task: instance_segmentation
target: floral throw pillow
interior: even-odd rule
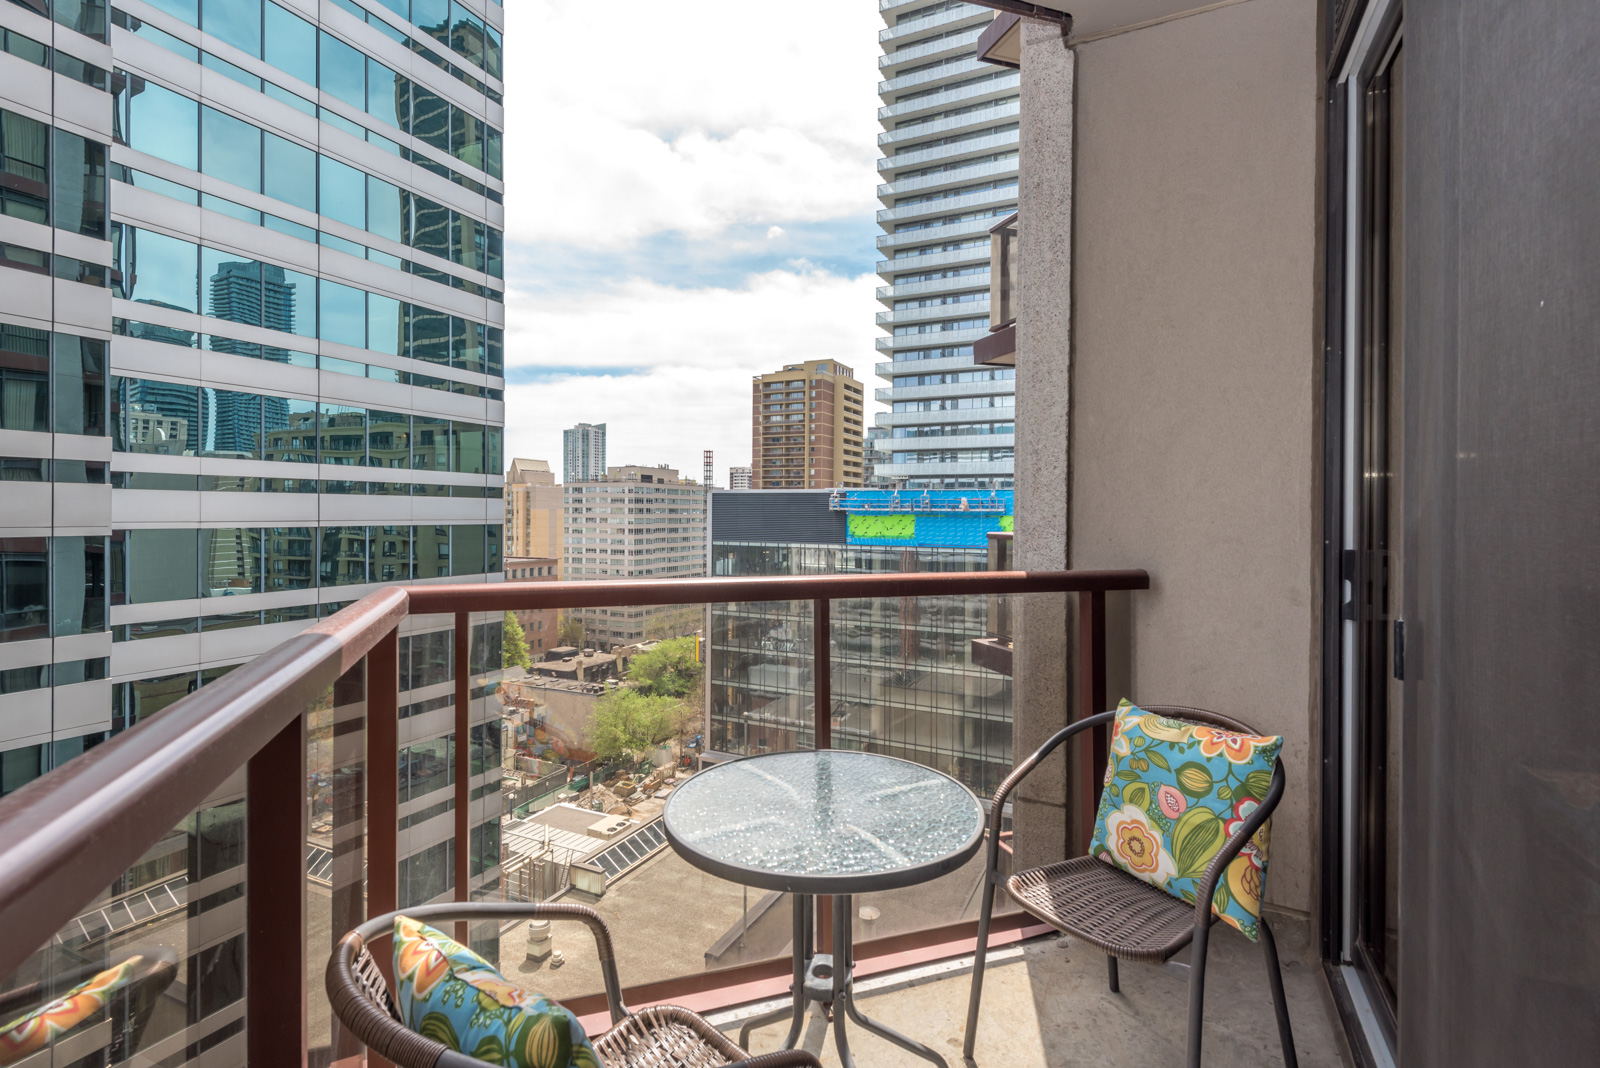
[[[1115,717],[1104,789],[1089,853],[1193,905],[1209,863],[1266,796],[1282,741],[1280,736],[1255,736],[1164,718],[1122,700]],[[1219,918],[1256,940],[1268,853],[1270,820],[1266,821],[1231,862],[1216,887],[1211,907]]]
[[[562,1006],[536,993],[525,992],[505,979],[486,960],[434,928],[404,916],[398,916],[394,928],[394,972],[399,990],[397,1002],[402,1019],[411,1029],[456,1051],[506,1068],[601,1068],[600,1062],[578,1019]]]
[[[39,1050],[91,1018],[107,1005],[114,993],[132,982],[136,967],[143,958],[135,955],[76,986],[60,998],[4,1026],[0,1031],[0,1066],[10,1065]]]

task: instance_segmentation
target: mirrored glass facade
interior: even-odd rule
[[[0,4],[0,217],[0,688],[0,797],[59,767],[384,584],[413,581],[489,581],[500,569],[504,365],[502,7],[426,0],[153,0],[124,9],[105,0],[21,0]],[[0,989],[103,959],[138,933],[179,953],[177,981],[137,1043],[105,1026],[45,1055],[68,1063],[244,1064],[245,782],[223,786],[39,955],[36,975],[0,976]],[[422,809],[454,773],[453,634],[436,619],[406,623],[420,700],[444,702],[402,725],[401,756]],[[452,820],[421,821],[402,797],[401,879],[407,905],[454,889],[453,849],[471,850],[474,894],[498,882],[498,791],[490,784],[474,807],[475,836],[455,844]],[[498,701],[473,693],[473,783],[498,780],[499,722]],[[308,785],[312,851],[333,790],[331,765]],[[335,711],[313,714],[312,765],[331,760]],[[473,647],[499,648],[499,622],[474,620]],[[312,1034],[311,1063],[331,1062],[327,1034]]]

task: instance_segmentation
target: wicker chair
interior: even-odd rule
[[[1215,920],[1210,906],[1218,883],[1228,865],[1276,808],[1286,785],[1281,759],[1274,769],[1267,797],[1218,853],[1204,873],[1194,906],[1095,858],[1085,856],[1022,871],[1005,878],[999,871],[1000,823],[1005,799],[1050,753],[1079,731],[1112,723],[1115,711],[1085,718],[1058,732],[1003,780],[993,799],[985,881],[964,1046],[969,1061],[973,1055],[995,888],[1001,884],[1024,911],[1107,954],[1111,992],[1119,992],[1118,959],[1157,964],[1186,975],[1189,982],[1188,1066],[1200,1067],[1206,955],[1210,927]],[[1263,914],[1259,925],[1285,1066],[1296,1068],[1297,1061],[1274,937]],[[1146,705],[1144,709],[1173,719],[1248,734],[1258,733],[1242,723],[1215,713],[1191,707]],[[1193,944],[1188,965],[1171,960],[1182,948]]]
[[[623,1006],[610,933],[604,921],[595,910],[576,904],[481,903],[434,904],[403,910],[404,916],[433,923],[461,920],[518,919],[578,920],[588,926],[596,939],[612,1028],[590,1039],[606,1068],[821,1068],[816,1058],[804,1050],[788,1050],[752,1057],[699,1015],[682,1007],[656,1006],[632,1014]],[[396,911],[368,921],[342,937],[329,961],[324,981],[334,1014],[362,1044],[400,1068],[485,1068],[486,1063],[452,1050],[404,1026],[383,975],[367,946],[370,941],[391,937]]]

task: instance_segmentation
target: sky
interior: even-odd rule
[[[750,378],[788,364],[821,357],[850,365],[869,391],[882,383],[874,377],[875,264],[877,31],[882,27],[874,0],[814,0],[800,7],[755,0],[519,0],[506,6],[507,456],[547,459],[560,478],[561,430],[580,422],[607,423],[609,464],[668,464],[699,480],[703,448],[715,450],[717,485],[727,485],[727,468],[751,460]]]

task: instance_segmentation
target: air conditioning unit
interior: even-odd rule
[[[586,830],[588,836],[608,841],[615,839],[621,832],[625,830],[631,821],[628,817],[618,815],[606,817],[589,826]]]

